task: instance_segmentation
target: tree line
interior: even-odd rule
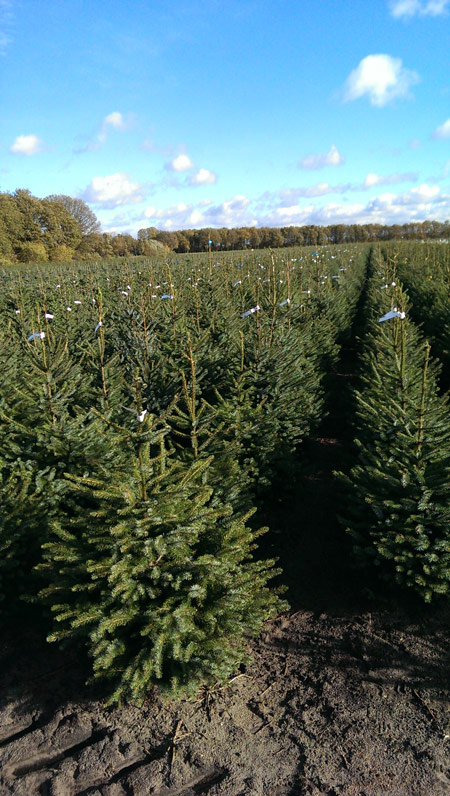
[[[161,231],[154,227],[140,229],[137,235],[138,241],[157,240],[178,253],[207,251],[211,245],[211,250],[234,250],[275,248],[295,246],[314,246],[318,245],[384,241],[394,239],[414,240],[428,238],[437,239],[450,238],[450,222],[425,221],[388,225],[377,224],[349,225],[341,224],[324,226],[310,225],[280,227],[258,227],[186,229],[174,231]]]
[[[82,199],[61,194],[48,196],[42,199],[33,196],[29,190],[19,189],[12,193],[0,193],[0,263],[64,261],[127,256],[148,256],[168,249],[178,253],[211,251],[278,248],[292,246],[385,241],[391,239],[450,238],[450,222],[427,221],[388,225],[377,224],[351,225],[340,224],[327,226],[307,225],[303,226],[219,228],[186,229],[174,231],[160,230],[154,227],[140,229],[135,238],[130,234],[114,234],[102,232],[100,223],[94,213]]]

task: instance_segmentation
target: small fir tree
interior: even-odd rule
[[[264,620],[285,607],[276,591],[269,591],[267,581],[277,573],[273,561],[254,561],[252,554],[258,534],[246,525],[249,515],[235,515],[232,509],[213,500],[212,488],[205,482],[210,459],[199,459],[187,464],[166,453],[167,426],[148,413],[133,434],[107,422],[106,429],[110,444],[124,452],[107,478],[70,477],[71,499],[53,526],[54,540],[45,545],[46,563],[41,567],[49,584],[40,597],[52,607],[56,624],[50,640],[81,637],[85,642],[93,661],[94,677],[110,679],[114,686],[112,702],[130,698],[142,700],[154,684],[173,693],[196,690],[201,683],[225,679],[246,656],[246,638],[258,633]]]

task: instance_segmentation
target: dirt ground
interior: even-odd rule
[[[290,612],[266,624],[262,637],[251,643],[253,662],[224,685],[201,691],[194,700],[166,703],[154,691],[142,707],[105,708],[104,694],[84,685],[87,674],[83,660],[43,641],[42,629],[17,625],[5,634],[0,649],[0,794],[19,796],[305,796],[450,796],[450,608],[446,604],[427,606],[388,592],[374,597],[368,580],[355,575],[350,566],[350,546],[336,520],[336,482],[333,475],[350,453],[344,430],[335,420],[341,416],[339,408],[305,449],[307,465],[296,486],[280,500],[274,498],[261,521],[272,529],[262,540],[262,555],[278,555],[283,572],[279,580],[289,586]],[[336,374],[336,385],[350,374]]]
[[[450,792],[450,669],[448,663],[448,616],[412,618],[398,613],[332,614],[301,610],[268,623],[262,638],[253,645],[253,663],[223,686],[199,693],[196,700],[171,705],[152,693],[143,707],[106,708],[100,696],[85,689],[83,670],[52,646],[46,646],[29,631],[23,638],[5,641],[1,655],[0,752],[0,793],[21,796],[195,796],[339,796],[447,796]]]

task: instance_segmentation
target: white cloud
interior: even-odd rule
[[[171,161],[166,164],[165,168],[170,171],[178,172],[182,172],[190,169],[193,167],[193,163],[187,154],[181,153]]]
[[[362,59],[356,69],[351,72],[346,81],[344,92],[344,101],[352,101],[367,95],[372,105],[381,107],[398,98],[410,97],[410,87],[419,81],[418,74],[402,66],[402,59],[383,54],[369,55]]]
[[[402,223],[415,220],[420,221],[428,219],[444,220],[450,216],[450,195],[442,194],[439,186],[423,184],[401,194],[387,193],[371,198],[366,204],[360,203],[349,204],[331,203],[322,206],[293,204],[275,208],[258,218],[258,225],[274,226],[312,224],[323,225],[338,223],[352,224],[377,223],[385,224]]]
[[[421,4],[418,0],[393,0],[395,1],[390,3],[390,7],[391,15],[396,18],[405,17],[410,17],[420,12]]]
[[[158,208],[154,206],[148,206],[145,210],[143,215],[145,219],[150,219],[159,228],[167,230],[178,229],[196,226],[198,224],[197,217],[202,218],[201,214],[196,211],[193,205],[181,202],[166,208]]]
[[[14,154],[22,154],[28,156],[41,153],[44,148],[43,142],[36,135],[33,134],[29,135],[21,135],[17,137],[10,148],[10,152]]]
[[[371,189],[375,186],[396,184],[404,182],[416,182],[419,174],[415,172],[397,173],[389,175],[378,175],[374,173],[368,174],[363,182],[353,183],[349,182],[345,183],[330,184],[325,182],[321,182],[298,188],[285,188],[275,192],[267,191],[260,196],[255,205],[259,212],[265,212],[267,208],[278,206],[293,206],[300,198],[312,198],[324,196],[330,194],[339,194],[343,195],[352,192],[357,193]]]
[[[364,183],[366,187],[370,187],[379,183],[380,178],[374,173],[369,173],[371,174],[368,174],[364,181]]]
[[[299,161],[298,166],[302,169],[315,170],[330,166],[336,167],[345,163],[345,159],[338,151],[337,147],[333,144],[328,153],[322,154],[310,154]]]
[[[188,181],[190,185],[196,186],[197,185],[210,185],[216,183],[217,179],[217,175],[213,172],[207,169],[200,168],[196,173],[190,176]]]
[[[251,200],[243,195],[239,195],[218,205],[212,205],[210,201],[203,201],[196,206],[186,204],[182,202],[167,208],[158,208],[149,205],[144,212],[144,217],[151,220],[158,227],[169,231],[184,228],[218,227],[225,226],[229,227],[242,226],[253,226],[258,223],[253,214],[249,215],[247,211]]]
[[[94,177],[89,185],[81,196],[85,201],[96,204],[104,208],[112,208],[122,205],[139,203],[145,198],[145,186],[136,182],[132,182],[126,173],[116,173],[102,177]]]
[[[318,183],[303,189],[299,189],[301,195],[308,197],[321,196],[333,192],[333,188],[327,183]]]
[[[107,140],[111,130],[122,131],[127,130],[132,122],[133,117],[130,113],[126,118],[120,111],[114,111],[103,118],[99,128],[89,136],[82,137],[87,143],[73,150],[74,154],[83,154],[88,152],[97,151]]]
[[[104,143],[106,141],[108,133],[111,128],[118,130],[124,130],[126,127],[126,123],[122,113],[118,111],[113,111],[104,118],[102,122],[100,130],[97,136],[97,138],[100,143]]]
[[[105,126],[109,125],[117,129],[123,129],[125,125],[124,117],[122,113],[117,111],[112,112],[104,118],[103,123]]]
[[[440,187],[436,185],[431,186],[427,184],[423,184],[412,189],[408,194],[403,194],[404,197],[410,195],[412,203],[417,197],[422,201],[433,199],[439,196],[441,191]]]
[[[388,185],[417,180],[418,174],[409,172],[407,173],[395,173],[391,175],[380,176],[374,173],[369,173],[364,180],[363,187],[368,188],[378,185]]]
[[[238,220],[247,210],[250,203],[250,199],[242,195],[237,195],[232,199],[215,206],[210,206],[205,213],[210,223],[217,226],[228,226],[230,227],[238,225]],[[249,223],[247,219],[246,224]]]
[[[391,15],[395,18],[410,18],[414,16],[439,16],[446,13],[450,0],[428,0],[428,2],[420,2],[420,0],[391,0],[390,5]]]
[[[144,217],[149,218],[161,218],[165,219],[175,215],[179,215],[180,213],[184,213],[192,208],[192,205],[187,205],[184,201],[165,209],[159,208],[159,209],[154,206],[149,206],[145,209],[144,213]]]
[[[433,138],[441,138],[443,139],[450,138],[450,117],[441,125],[434,131]]]
[[[449,4],[450,0],[430,0],[424,5],[423,12],[425,15],[436,16],[447,13],[447,8]]]

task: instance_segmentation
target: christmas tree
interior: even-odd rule
[[[49,640],[81,638],[93,660],[94,677],[111,680],[114,688],[111,700],[143,699],[153,684],[173,693],[196,690],[201,683],[225,679],[246,657],[246,638],[259,632],[263,621],[285,607],[275,590],[269,591],[267,581],[277,573],[273,561],[256,561],[252,555],[257,534],[246,525],[251,513],[234,515],[232,508],[216,500],[206,478],[211,459],[199,457],[188,464],[168,453],[166,442],[168,429],[164,420],[138,411],[135,418],[137,430],[133,433],[105,420],[105,434],[118,456],[107,478],[69,477],[71,487],[58,519],[53,522],[54,539],[45,545],[46,562],[40,568],[49,585],[41,593],[41,599],[53,609],[56,627]]]
[[[393,308],[371,323],[362,360],[361,387],[356,391],[358,460],[348,476],[344,476],[346,507],[343,520],[348,531],[355,539],[355,554],[362,564],[377,567],[383,577],[413,589],[429,602],[435,594],[447,594],[450,588],[450,415],[447,398],[439,395],[437,384],[439,366],[430,358],[430,347],[408,317],[408,306],[406,297],[397,284]]]

